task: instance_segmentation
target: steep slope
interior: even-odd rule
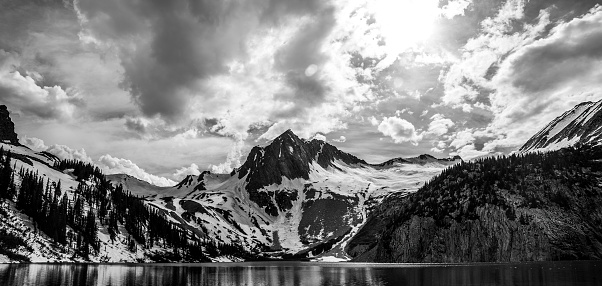
[[[521,152],[556,150],[565,147],[572,146],[576,144],[586,144],[592,142],[602,142],[602,100],[595,102],[585,102],[576,106],[551,122],[544,128],[527,141],[519,150]]]
[[[347,250],[358,261],[389,262],[428,262],[525,261],[580,259],[602,259],[602,194],[602,146],[585,146],[578,149],[563,149],[544,154],[536,153],[499,158],[490,158],[457,165],[447,169],[415,193],[407,196],[389,196],[372,214],[365,225],[349,243]]]

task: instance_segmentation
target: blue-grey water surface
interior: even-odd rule
[[[276,262],[225,263],[203,264],[0,264],[0,285],[64,285],[149,285],[153,286],[176,285],[295,285],[466,285],[602,285],[602,261],[579,261],[577,262],[549,262],[498,264],[379,264],[345,263]]]

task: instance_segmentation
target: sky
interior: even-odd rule
[[[228,172],[242,163],[252,146],[265,144],[289,128],[304,139],[318,138],[372,163],[427,153],[439,157],[458,155],[465,159],[513,152],[549,122],[580,102],[602,100],[602,1],[576,0],[301,0],[144,0],[0,0],[0,103],[8,106],[21,143],[37,151],[48,151],[60,157],[89,161],[102,167],[106,173],[126,173],[158,185],[171,185],[184,177],[205,170]]]

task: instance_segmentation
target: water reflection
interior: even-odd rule
[[[511,264],[441,265],[391,265],[359,264],[271,263],[206,264],[35,264],[0,264],[0,285],[62,285],[66,286],[79,285],[218,285],[281,285],[288,286],[339,285],[368,285],[372,286],[393,285],[582,285],[602,285],[602,262],[566,262]]]

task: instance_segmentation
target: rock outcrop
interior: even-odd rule
[[[5,105],[0,105],[0,141],[4,143],[19,144],[17,136],[14,129],[14,124],[11,119],[8,109]]]

